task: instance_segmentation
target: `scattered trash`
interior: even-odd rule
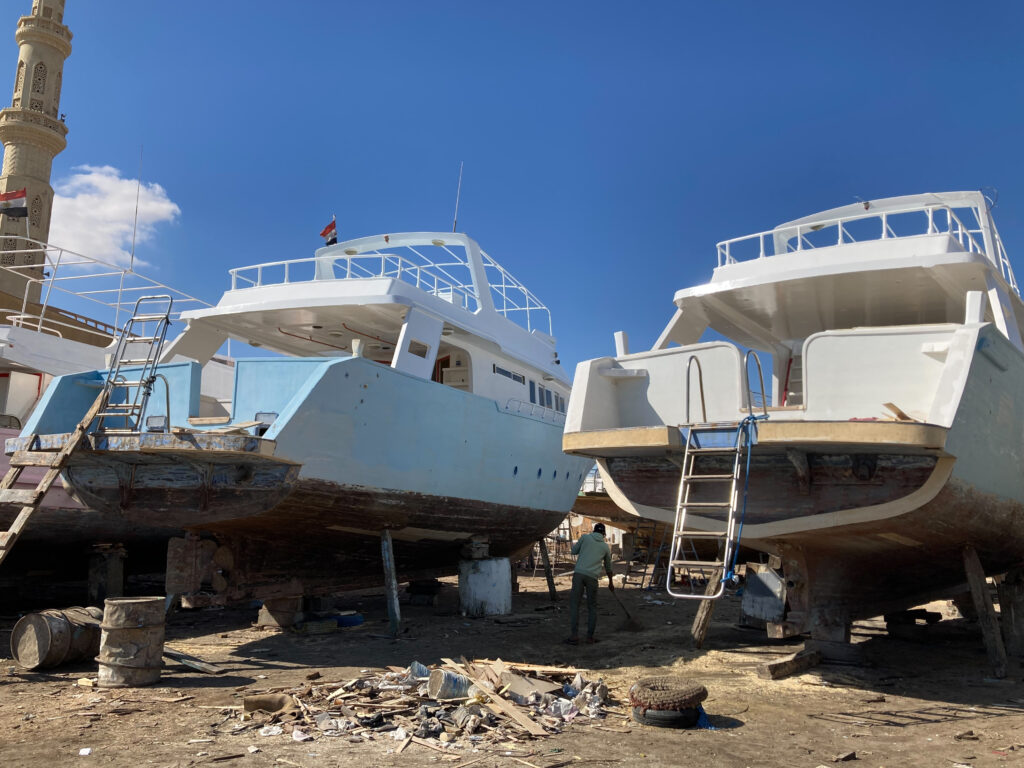
[[[837,755],[832,758],[832,762],[841,762],[850,761],[858,759],[855,751],[851,751],[843,753]]]
[[[359,676],[346,682],[310,683],[243,697],[240,729],[253,728],[262,736],[283,736],[299,742],[340,737],[355,744],[382,738],[399,742],[393,752],[423,747],[447,754],[453,749],[486,750],[487,744],[504,744],[522,737],[542,737],[560,732],[576,719],[597,720],[607,717],[608,686],[600,679],[588,681],[578,669],[566,667],[546,667],[486,660],[456,662],[445,658],[440,665],[427,666],[415,660],[406,668],[362,669]]]
[[[954,735],[954,740],[979,740],[979,736],[972,730],[967,730]]]
[[[91,748],[81,748],[79,751],[79,755],[82,756],[88,756],[91,754],[92,750]]]
[[[81,687],[90,688],[95,687],[96,683],[96,678],[81,678],[76,681],[77,686]]]
[[[250,754],[254,754],[260,752],[261,752],[261,748],[257,746],[254,745],[250,745],[247,749]]]

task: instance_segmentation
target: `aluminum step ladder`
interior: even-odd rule
[[[695,572],[702,575],[729,570],[738,541],[737,537],[739,484],[745,459],[750,447],[742,422],[720,423],[700,422],[686,425],[687,437],[677,501],[666,587],[669,594],[676,598],[708,600],[716,599],[724,593],[726,578],[719,578],[717,588],[709,593],[694,593]],[[725,512],[725,531],[704,531],[687,529],[687,514]],[[698,457],[722,457],[732,470],[727,473],[696,472]],[[697,544],[703,541],[715,543],[718,553],[716,560],[698,560]],[[681,592],[674,589],[675,577],[681,571],[685,572],[691,592]],[[692,496],[697,484],[709,489],[703,501],[693,501]]]
[[[144,412],[149,390],[156,378],[155,369],[166,333],[172,300],[170,296],[142,297],[136,303],[134,313],[122,330],[104,386],[84,416],[58,451],[32,450],[38,438],[33,434],[28,442],[28,450],[14,451],[10,461],[10,468],[0,483],[0,504],[16,504],[22,507],[9,529],[0,533],[0,565],[13,548],[45,496],[66,466],[71,456],[83,443],[93,422],[114,416],[125,419],[126,426],[132,418],[136,427]],[[26,467],[39,467],[48,469],[35,489],[18,489],[14,487]],[[134,386],[143,393],[137,391],[133,408],[116,408],[110,403],[111,395],[116,389]],[[139,381],[128,382],[119,374],[122,367],[141,364],[145,367]],[[133,344],[142,344],[146,352],[145,359],[129,359],[125,356]],[[148,337],[133,335],[138,324],[155,323],[156,327]],[[167,307],[164,311],[142,313],[140,307],[152,306],[155,301],[157,310]]]
[[[708,601],[716,600],[724,594],[726,583],[732,580],[741,535],[751,450],[756,440],[756,421],[768,417],[762,395],[762,414],[756,415],[747,372],[750,356],[756,361],[763,394],[763,376],[759,359],[749,350],[744,359],[748,415],[738,421],[712,422],[707,421],[702,372],[699,357],[690,357],[687,367],[687,423],[679,426],[686,431],[686,438],[666,579],[666,592],[675,598]],[[695,530],[687,527],[688,515],[702,513],[724,516],[724,530]],[[702,420],[689,421],[691,369],[696,364]],[[730,468],[728,472],[698,472],[698,460],[704,457],[717,459]],[[697,546],[702,542],[713,542],[718,550],[715,559],[699,559]],[[689,593],[673,589],[679,571],[686,573]],[[708,584],[704,593],[694,590],[696,573],[718,584]],[[699,502],[693,498],[696,487],[705,489]]]
[[[136,302],[133,313],[122,330],[107,373],[104,389],[108,396],[105,408],[97,414],[98,420],[96,431],[108,434],[131,434],[143,431],[142,421],[154,383],[159,375],[156,370],[169,325],[173,299],[170,295],[142,296]],[[139,369],[131,371],[132,379],[127,379],[122,371],[126,368]],[[107,427],[106,420],[121,420],[114,428]],[[114,392],[124,391],[123,399],[114,397]]]

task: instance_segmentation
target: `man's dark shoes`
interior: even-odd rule
[[[574,646],[579,644],[579,637],[570,637],[562,641],[566,644],[572,645]]]

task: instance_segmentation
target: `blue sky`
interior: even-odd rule
[[[68,148],[54,160],[54,181],[83,177],[81,166],[111,167],[127,180],[137,177],[140,145],[144,146],[142,177],[156,201],[151,237],[136,250],[151,275],[214,302],[226,285],[228,268],[312,254],[321,227],[336,213],[342,238],[409,230],[450,230],[459,162],[466,162],[459,225],[551,307],[563,364],[613,352],[612,332],[626,329],[634,351],[650,346],[671,315],[674,290],[710,278],[717,242],[860,198],[956,189],[998,188],[996,220],[1012,258],[1024,248],[1024,76],[1019,35],[1024,25],[1024,3],[786,3],[744,2],[332,2],[67,0],[65,20],[74,34],[74,50],[65,67],[61,110],[67,114]],[[31,0],[4,2],[0,28],[9,30],[0,64],[13,80],[17,52],[12,30]]]

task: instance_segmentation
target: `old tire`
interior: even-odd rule
[[[632,716],[635,721],[644,725],[667,728],[691,728],[698,722],[700,712],[696,707],[679,710],[659,710],[649,709],[645,711],[642,707],[633,707]]]
[[[684,710],[696,707],[709,695],[705,687],[683,678],[670,676],[655,676],[640,679],[629,689],[629,699],[632,707],[647,710],[663,711],[672,710]]]

